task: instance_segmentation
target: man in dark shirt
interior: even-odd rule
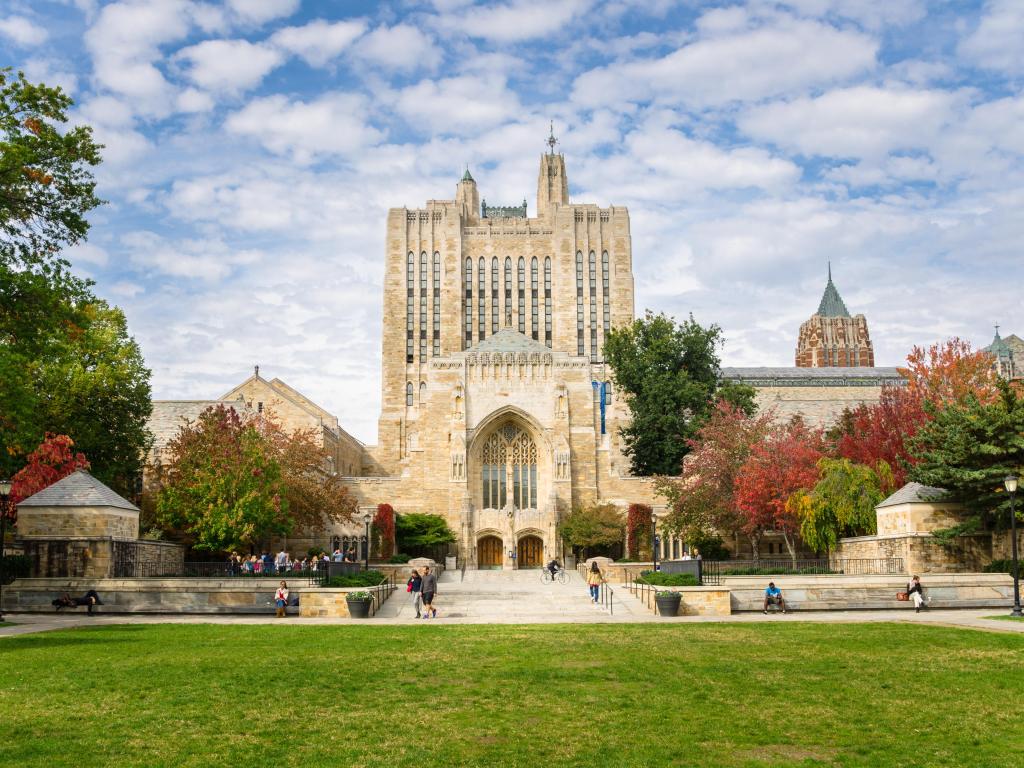
[[[429,566],[425,566],[423,570],[421,589],[421,597],[423,605],[423,618],[436,618],[437,614],[436,608],[433,607],[433,600],[437,591],[437,577],[431,570]]]

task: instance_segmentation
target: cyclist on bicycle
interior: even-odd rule
[[[552,583],[560,569],[560,566],[557,559],[552,559],[546,566],[551,575]]]

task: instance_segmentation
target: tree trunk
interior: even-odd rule
[[[759,551],[760,535],[749,535],[748,538],[750,542],[751,546],[752,554],[752,559],[755,561],[760,561],[760,556]]]
[[[791,536],[789,532],[785,530],[781,531],[788,552],[795,567],[796,560],[795,541],[795,537]]]

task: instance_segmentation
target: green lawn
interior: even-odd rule
[[[996,615],[983,617],[989,619],[1004,620],[1015,621],[1024,621],[1024,617],[1015,617],[1009,614],[1004,614],[1000,615]]]
[[[0,639],[0,755],[4,764],[23,766],[303,766],[417,766],[589,766],[1013,766],[1024,766],[1024,636],[915,625],[756,624],[349,627],[345,626],[142,625],[72,630]]]

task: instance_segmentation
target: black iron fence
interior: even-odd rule
[[[708,585],[719,585],[723,576],[823,575],[831,574],[840,575],[905,575],[903,558],[852,558],[848,559],[778,559],[701,561],[701,583]]]

